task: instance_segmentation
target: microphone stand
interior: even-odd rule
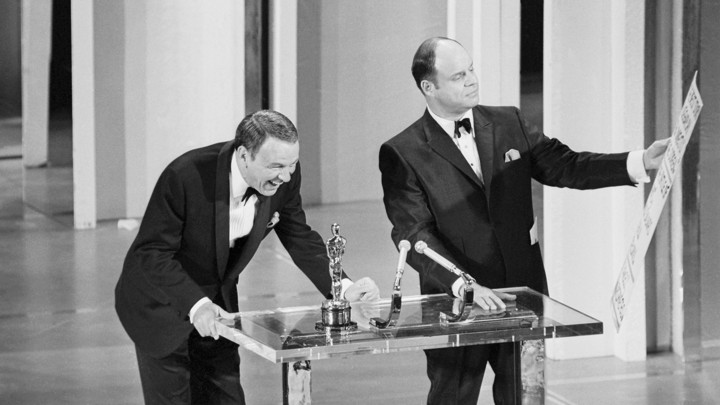
[[[459,269],[451,262],[427,246],[424,241],[418,241],[415,245],[415,250],[419,253],[427,256],[444,268],[462,278],[463,284],[460,292],[462,296],[459,300],[459,304],[457,312],[451,313],[444,312],[440,313],[439,317],[442,324],[455,323],[467,320],[472,310],[474,299],[474,290],[471,285],[476,281],[471,276]]]
[[[404,267],[407,253],[410,249],[411,245],[407,240],[403,240],[398,244],[399,254],[398,263],[395,276],[391,298],[391,305],[389,314],[387,320],[378,317],[374,317],[370,320],[370,324],[378,329],[382,329],[395,326],[399,317],[402,303],[402,295],[400,287],[401,279],[404,272]]]

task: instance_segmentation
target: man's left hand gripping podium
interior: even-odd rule
[[[335,223],[330,227],[333,235],[326,243],[327,252],[329,259],[329,268],[332,285],[332,298],[323,302],[321,308],[322,313],[320,321],[316,322],[315,330],[328,332],[337,331],[351,331],[357,329],[357,323],[351,320],[351,307],[349,301],[342,296],[342,258],[345,248],[347,242],[345,238],[339,235],[339,225]]]

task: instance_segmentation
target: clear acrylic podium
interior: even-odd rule
[[[235,320],[218,320],[218,327],[222,336],[272,362],[283,364],[284,404],[310,404],[310,361],[338,357],[342,357],[504,342],[516,342],[598,334],[603,334],[603,323],[527,287],[500,289],[517,296],[517,301],[508,301],[506,310],[486,311],[475,305],[467,320],[455,323],[441,322],[440,313],[451,313],[458,304],[457,300],[444,294],[403,297],[400,316],[395,326],[380,329],[370,325],[369,320],[374,317],[386,317],[390,308],[389,299],[368,303],[352,303],[352,318],[358,325],[357,330],[338,332],[316,331],[316,323],[321,317],[320,305],[277,309],[264,311],[241,312]],[[526,367],[524,355],[522,367],[532,370],[532,365]]]

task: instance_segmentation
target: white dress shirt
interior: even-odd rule
[[[236,157],[237,151],[234,151],[231,160],[231,169],[229,177],[230,194],[229,199],[229,247],[234,247],[235,240],[248,235],[252,229],[255,213],[255,206],[258,199],[256,195],[253,195],[243,202],[242,200],[249,186],[241,174],[238,166]],[[211,301],[208,297],[204,297],[194,304],[189,313],[190,322],[193,323],[194,316],[198,308],[204,304]]]
[[[254,220],[256,203],[258,199],[255,193],[243,202],[242,200],[249,186],[241,174],[237,162],[236,156],[237,152],[235,151],[232,156],[231,167],[231,171],[229,179],[230,185],[229,216],[230,221],[229,228],[229,237],[230,247],[234,247],[235,240],[243,237],[249,234],[252,228]]]
[[[473,110],[468,110],[460,119],[469,118],[471,125],[471,130],[469,134],[464,127],[459,128],[460,137],[456,138],[454,133],[455,129],[455,121],[442,118],[433,113],[428,106],[429,113],[441,127],[451,138],[475,173],[482,182],[483,178],[480,164],[480,160],[476,142],[475,141],[474,127]]]

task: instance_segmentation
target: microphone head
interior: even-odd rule
[[[411,247],[410,242],[406,240],[401,240],[398,246],[399,250],[409,250]]]
[[[417,241],[415,245],[415,249],[418,253],[423,254],[425,249],[427,248],[427,244],[423,241]]]

